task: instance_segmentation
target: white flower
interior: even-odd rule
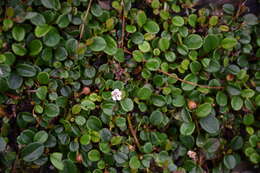
[[[118,101],[116,100],[120,101],[121,99],[122,93],[119,89],[115,89],[111,92],[112,98],[114,101]]]
[[[187,154],[191,159],[196,160],[197,158],[197,153],[193,151],[189,150],[187,153]]]
[[[4,74],[1,68],[0,70],[0,75],[3,75]]]

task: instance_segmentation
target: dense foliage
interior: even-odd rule
[[[66,173],[85,172],[102,173],[154,172],[195,173],[212,172],[216,173],[229,172],[241,161],[247,160],[257,166],[260,162],[260,54],[260,28],[258,15],[247,13],[243,3],[238,5],[227,4],[198,9],[192,8],[195,3],[190,0],[36,0],[0,0],[0,7],[0,126],[0,172],[29,172],[34,170],[43,172],[58,171]]]

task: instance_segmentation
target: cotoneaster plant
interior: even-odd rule
[[[250,169],[259,168],[260,158],[260,121],[259,117],[260,105],[260,34],[259,17],[255,14],[247,12],[247,3],[231,4],[234,2],[201,7],[196,6],[197,2],[190,0],[14,0],[1,0],[0,5],[0,150],[0,172],[51,172],[74,173],[80,172],[89,173],[119,173],[150,172],[179,173],[230,172],[242,162],[248,161]]]

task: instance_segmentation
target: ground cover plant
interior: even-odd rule
[[[160,172],[167,173],[229,173],[242,162],[247,161],[251,168],[259,166],[260,158],[260,28],[256,1],[213,1],[204,1],[180,0],[0,0],[0,160],[0,172],[11,173],[21,172],[108,173]]]

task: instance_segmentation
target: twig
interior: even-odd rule
[[[125,31],[125,19],[124,12],[125,14],[124,5],[124,0],[121,1],[122,8],[123,6],[122,13],[122,32],[121,36],[120,47],[123,48],[124,47],[124,43]]]
[[[241,3],[240,1],[239,7],[235,16],[234,15],[234,19],[236,19],[240,16],[242,8],[244,7],[246,2],[248,1],[246,0],[245,1]]]
[[[27,93],[36,93],[38,91],[36,90],[26,90]]]
[[[171,74],[163,71],[162,70],[158,70],[158,72],[160,72],[164,74],[177,80],[190,85],[196,86],[201,88],[216,89],[220,89],[218,90],[223,89],[224,89],[224,87],[218,86],[212,86],[202,85],[188,81],[182,79],[177,76]]]
[[[124,52],[128,54],[132,55],[132,51],[131,53],[127,48],[124,48]]]
[[[131,122],[131,114],[128,114],[127,119],[129,128],[132,135],[134,139],[135,143],[136,144],[138,148],[140,148],[140,144],[138,139],[136,135],[136,132],[133,128],[133,126]]]
[[[91,5],[93,0],[90,0],[88,6],[84,17],[83,18],[83,23],[81,24],[80,31],[80,38],[79,38],[81,41],[84,31],[86,22],[89,12]]]

